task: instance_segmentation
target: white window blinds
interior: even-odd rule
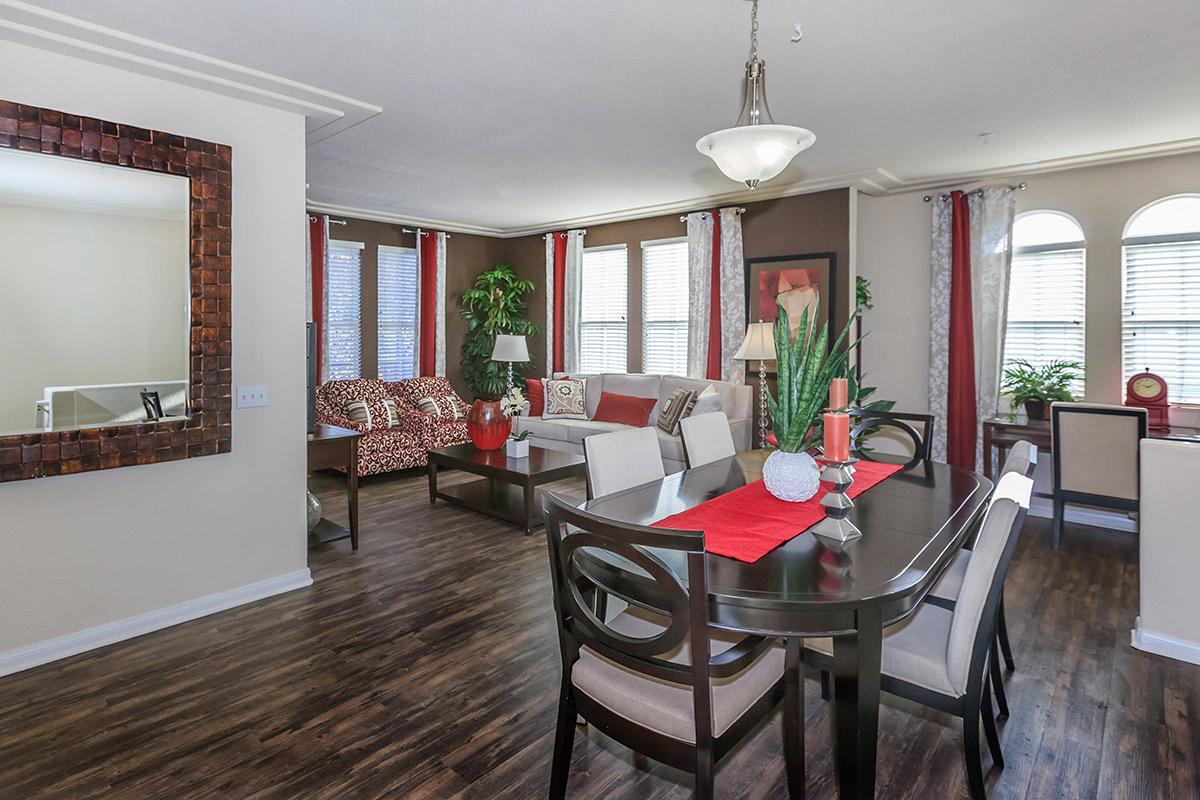
[[[1200,404],[1200,234],[1183,234],[1170,241],[1140,243],[1127,239],[1124,249],[1123,358],[1125,379],[1136,373],[1147,370],[1161,376],[1168,385],[1168,400],[1174,403]]]
[[[689,291],[687,238],[642,243],[643,294],[643,369],[645,373],[660,374],[687,375]]]
[[[380,245],[378,249],[377,267],[378,275],[378,374],[382,380],[395,381],[413,377],[418,331],[417,309],[418,287],[417,256],[415,249]]]
[[[1005,365],[1017,360],[1024,360],[1038,367],[1057,360],[1073,361],[1083,364],[1085,359],[1085,251],[1082,245],[1055,250],[1051,245],[1016,250],[1012,262],[1004,352]],[[1083,397],[1084,379],[1081,371],[1078,377],[1068,388],[1075,397]]]
[[[351,379],[361,377],[361,279],[362,243],[330,240],[328,246],[328,262],[326,266],[326,329],[327,347],[324,370],[326,380]]]
[[[613,247],[584,248],[580,289],[580,373],[626,372],[627,367],[627,252],[624,245]]]

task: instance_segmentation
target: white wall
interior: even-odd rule
[[[0,203],[0,240],[5,244],[0,260],[0,420],[0,433],[30,431],[34,422],[34,405],[48,386],[80,385],[187,380],[189,341],[188,312],[188,228],[185,184],[179,219]]]
[[[234,412],[231,454],[0,485],[0,653],[247,584],[306,571],[303,495],[305,486],[304,320],[304,120],[297,115],[0,41],[0,71],[5,99],[206,139],[232,146],[233,375],[235,384],[267,384],[272,406]]]

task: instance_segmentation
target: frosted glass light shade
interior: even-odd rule
[[[523,363],[530,360],[525,337],[518,335],[505,335],[499,334],[496,338],[491,360],[495,361]]]
[[[749,324],[743,343],[733,357],[738,360],[759,360],[768,361],[775,360],[776,356],[774,336],[774,324],[769,322],[758,322]]]
[[[698,151],[710,157],[724,174],[753,188],[760,182],[777,176],[797,154],[810,147],[815,141],[815,134],[806,129],[794,126],[773,124],[759,124],[734,127],[710,133],[699,140],[696,145]]]

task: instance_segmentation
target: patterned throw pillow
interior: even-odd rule
[[[373,426],[372,414],[367,403],[363,401],[350,402],[345,408],[346,417],[354,422],[364,424],[369,432]]]
[[[447,395],[442,397],[422,397],[415,404],[421,413],[449,420],[464,419],[467,411],[455,395]]]
[[[545,406],[543,414],[543,418],[574,419],[587,419],[585,408],[585,395],[586,381],[582,379],[545,380]]]
[[[656,424],[658,428],[671,435],[678,435],[680,420],[688,416],[694,405],[698,395],[694,390],[682,389],[676,389],[663,404],[660,410]]]
[[[415,404],[417,408],[421,413],[433,416],[440,416],[441,412],[436,400],[431,397],[425,397],[419,399]]]
[[[384,398],[383,402],[387,415],[387,427],[392,428],[398,428],[400,423],[399,416],[399,411],[397,402],[394,397]]]

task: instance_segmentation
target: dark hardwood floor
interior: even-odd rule
[[[362,488],[362,544],[357,554],[343,541],[310,553],[315,586],[0,679],[0,798],[437,798],[543,798],[547,790],[559,667],[551,620],[545,545],[540,533],[527,538],[512,526],[442,504],[430,507],[423,475],[368,480]],[[1006,602],[1018,669],[1007,681],[1012,716],[1000,724],[1007,767],[988,774],[989,798],[1200,798],[1200,668],[1132,650],[1128,638],[1137,610],[1137,546],[1132,536],[1068,525],[1061,553],[1050,551],[1048,521],[1030,519],[1010,576]],[[889,697],[880,717],[879,798],[966,798],[957,721]],[[639,757],[592,730],[576,738],[569,798],[690,798],[690,777]],[[718,769],[719,798],[786,798],[778,711]],[[808,797],[834,798],[829,709],[811,678],[807,684]],[[340,481],[318,477],[313,484],[334,515],[345,514]],[[582,481],[557,485],[582,495]]]

